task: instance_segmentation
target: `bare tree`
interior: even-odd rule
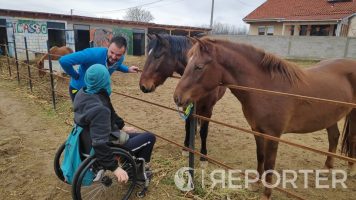
[[[237,27],[234,25],[226,24],[218,22],[215,22],[213,25],[212,30],[212,34],[221,35],[246,35],[247,33],[247,27],[243,25],[241,27]]]
[[[135,7],[133,8],[129,8],[131,9],[127,10],[126,15],[124,17],[125,20],[132,21],[145,22],[149,22],[153,20],[154,18],[150,11],[147,11],[139,7]]]

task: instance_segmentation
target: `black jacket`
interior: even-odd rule
[[[107,94],[105,90],[101,90],[98,94],[91,94],[85,93],[82,88],[76,95],[74,102],[74,119],[75,123],[83,127],[89,131],[93,149],[94,147],[95,154],[98,159],[98,162],[106,169],[113,171],[118,167],[117,161],[114,157],[109,145],[108,145],[111,132],[124,127],[124,121],[116,113],[111,103],[110,98]]]

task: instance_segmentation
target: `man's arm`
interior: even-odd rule
[[[89,48],[84,50],[63,56],[59,59],[59,62],[64,71],[69,75],[75,79],[78,79],[79,74],[76,72],[73,66],[75,65],[87,63],[92,61],[93,57],[94,57],[91,48],[90,50]]]
[[[125,58],[124,54],[119,60],[118,59],[117,66],[118,66],[116,70],[119,71],[126,73],[130,72],[129,71],[129,67],[123,64],[123,62]]]

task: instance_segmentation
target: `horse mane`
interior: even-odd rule
[[[159,34],[160,37],[167,40],[170,45],[170,49],[171,55],[174,55],[180,62],[185,63],[186,63],[186,52],[190,49],[192,45],[190,41],[187,37],[183,36],[174,36],[166,34]],[[149,51],[151,49],[157,48],[158,44],[159,46],[158,40],[159,39],[155,38],[151,40],[150,41],[147,46],[147,51]]]
[[[214,39],[205,37],[201,40],[203,42],[219,44],[224,48],[229,48],[237,50],[246,57],[250,57],[252,59],[257,57],[255,56],[259,54],[263,56],[261,60],[258,65],[264,70],[271,74],[272,79],[277,75],[289,81],[291,85],[297,84],[300,81],[305,82],[305,76],[304,72],[300,69],[298,65],[296,64],[280,58],[276,56],[261,49],[255,47],[249,44],[232,42],[227,40]],[[191,49],[188,55],[190,57],[195,50]]]
[[[273,79],[275,75],[279,75],[283,78],[288,80],[291,84],[292,85],[296,84],[299,81],[304,81],[305,74],[304,73],[296,64],[280,58],[270,53],[264,52],[264,54],[263,58],[260,63],[261,66],[270,73]]]

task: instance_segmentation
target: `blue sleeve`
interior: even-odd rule
[[[117,63],[118,66],[116,70],[119,71],[127,73],[129,72],[128,69],[129,71],[129,67],[123,64],[122,64],[125,58],[125,56],[122,56]]]
[[[64,71],[69,75],[74,78],[75,78],[79,75],[78,74],[73,67],[75,65],[79,65],[92,62],[93,59],[95,59],[94,52],[89,48],[84,50],[70,54],[64,56],[59,59],[59,62]]]

